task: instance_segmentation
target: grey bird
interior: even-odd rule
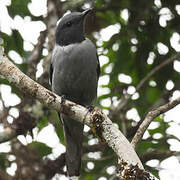
[[[67,15],[63,16],[60,20],[56,30],[55,41],[55,45],[53,50],[50,68],[50,80],[52,91],[59,95],[63,95],[67,99],[74,102],[84,106],[91,106],[97,95],[97,85],[99,77],[100,71],[100,67],[96,48],[94,44],[89,39],[85,37],[84,30],[85,21],[86,17],[93,9],[89,9],[81,13],[79,12],[73,12]],[[70,118],[63,114],[59,114],[60,118],[63,124],[64,128],[66,143],[66,160],[67,172],[69,177],[80,176],[81,160],[82,149],[83,131],[84,125]]]

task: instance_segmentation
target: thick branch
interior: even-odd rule
[[[56,109],[58,111],[67,115],[73,119],[84,123],[89,126],[94,126],[98,125],[103,136],[105,140],[108,144],[115,152],[118,156],[121,161],[126,162],[128,166],[129,164],[137,165],[143,170],[143,166],[136,153],[129,142],[119,130],[111,121],[111,120],[100,111],[98,110],[94,110],[91,112],[84,107],[74,103],[67,100],[61,105],[62,99],[52,92],[46,89],[34,81],[24,74],[12,63],[8,59],[5,55],[1,55],[2,52],[0,52],[0,74],[2,75],[12,83],[22,90],[25,93],[38,100],[49,107]]]
[[[141,139],[142,137],[149,125],[153,120],[155,118],[161,114],[166,112],[173,108],[177,105],[180,104],[180,97],[178,97],[178,98],[162,106],[161,106],[158,108],[149,112],[148,113],[140,126],[137,131],[135,135],[132,140],[131,144],[132,144],[134,148]]]

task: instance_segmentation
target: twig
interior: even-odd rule
[[[180,52],[176,54],[175,55],[167,59],[160,64],[150,71],[146,77],[142,79],[138,85],[136,87],[136,92],[138,92],[140,88],[144,85],[145,82],[149,79],[157,72],[165,66],[169,64],[175,60],[176,59],[180,57]]]
[[[0,169],[0,179],[5,180],[13,180],[14,178],[7,173],[1,168]]]
[[[40,35],[38,39],[38,43],[35,46],[32,52],[30,57],[28,59],[29,66],[28,71],[28,75],[33,79],[35,79],[36,67],[39,61],[40,61],[40,57],[41,57],[44,45],[45,40],[47,35],[47,30],[40,32]]]
[[[180,156],[180,152],[176,151],[172,151],[168,150],[164,151],[166,150],[156,150],[148,152],[147,153],[142,155],[140,158],[143,163],[145,163],[150,160],[154,159],[163,160],[171,156]]]
[[[61,97],[43,87],[31,79],[20,71],[13,63],[9,61],[7,57],[0,51],[0,74],[2,75],[27,95],[29,95],[34,98],[39,100],[39,101],[47,106],[55,109],[60,112],[65,114],[71,118],[78,121],[83,122],[87,125],[90,126],[95,123],[97,124],[100,131],[106,142],[114,151],[117,155],[120,161],[126,162],[127,166],[131,165],[135,165],[137,164],[140,169],[143,169],[143,166],[136,153],[129,142],[119,130],[106,115],[105,115],[99,110],[95,110],[91,112],[84,107],[67,100],[61,104]]]
[[[115,108],[112,112],[116,113],[115,114],[120,112],[126,105],[132,96],[136,93],[142,88],[146,81],[150,79],[153,75],[165,66],[173,62],[174,60],[179,58],[180,56],[180,52],[171,57],[167,59],[153,69],[148,73],[146,77],[145,77],[140,81],[136,87],[136,91],[131,95],[127,94],[124,95],[124,99],[120,102],[116,109]]]
[[[88,145],[84,145],[83,148],[83,153],[82,151],[83,155],[85,153],[93,152],[102,151],[106,151],[104,150],[108,147],[107,144],[103,143],[98,143],[100,144]]]
[[[148,113],[143,121],[139,127],[134,137],[133,138],[131,143],[134,148],[135,148],[138,143],[141,139],[142,137],[149,125],[153,120],[155,118],[161,114],[166,112],[173,108],[177,105],[180,104],[180,97],[178,97],[178,98],[164,105],[159,107],[156,109],[149,112]]]
[[[17,136],[16,130],[15,132],[13,129],[12,129],[8,127],[6,128],[5,129],[3,132],[0,132],[0,143],[2,143],[8,141],[13,138]]]
[[[43,48],[43,44],[44,44],[47,33],[47,30],[42,31],[40,32],[40,36],[38,38],[38,42],[35,46],[32,52],[30,57],[28,59],[28,63],[29,61],[31,66],[32,64],[32,63],[36,65],[39,61],[40,57],[42,53]]]
[[[41,85],[42,83],[44,87],[48,87],[49,84],[48,83],[49,68],[51,56],[54,45],[55,39],[55,34],[56,24],[58,20],[59,16],[59,10],[57,10],[58,2],[57,0],[47,0],[47,18],[46,16],[45,21],[47,28],[47,34],[48,42],[47,44],[48,54],[43,60],[42,67],[43,65],[43,73],[39,79],[38,80],[38,81]]]
[[[12,106],[6,107],[3,99],[2,98],[1,93],[0,92],[0,97],[2,104],[2,110],[0,110],[0,123],[3,123],[4,127],[8,127],[9,125],[8,121],[7,120],[7,116],[9,115],[9,111],[11,107]]]
[[[49,179],[51,179],[56,173],[65,174],[66,176],[66,172],[63,169],[63,168],[65,165],[65,153],[62,153],[59,157],[54,160],[49,160],[51,159],[44,161],[43,170],[46,175],[46,178]]]

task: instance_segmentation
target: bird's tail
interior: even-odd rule
[[[64,115],[61,115],[64,127],[65,136],[66,140],[66,162],[68,175],[71,177],[72,176],[78,176],[80,175],[81,163],[82,144],[83,136],[83,131],[84,125]]]

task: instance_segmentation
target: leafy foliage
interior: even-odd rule
[[[39,158],[41,159],[45,156],[46,156],[51,153],[52,153],[52,148],[48,147],[46,144],[39,142],[33,142],[28,145],[30,149],[31,149],[37,153]]]
[[[139,125],[149,110],[165,103],[169,101],[174,92],[179,89],[180,74],[175,69],[173,63],[167,65],[154,74],[151,78],[147,80],[134,96],[130,99],[124,108],[117,114],[113,114],[114,106],[116,107],[118,103],[123,101],[125,95],[133,94],[130,89],[135,89],[144,77],[145,77],[156,67],[162,64],[168,58],[177,53],[172,43],[172,38],[174,34],[178,34],[180,27],[180,13],[178,9],[178,2],[174,0],[168,1],[156,1],[151,0],[147,1],[140,0],[136,1],[129,0],[109,1],[96,0],[93,5],[96,12],[95,22],[88,22],[87,30],[92,32],[87,36],[96,43],[100,58],[101,70],[101,78],[107,77],[110,79],[105,78],[107,82],[104,82],[100,85],[102,92],[98,98],[97,104],[105,110],[112,117],[112,121],[117,124],[129,140],[132,139]],[[156,169],[145,164],[150,160],[156,159],[160,162],[173,155],[170,144],[168,140],[173,139],[179,141],[178,136],[167,134],[172,122],[176,123],[173,118],[169,121],[165,120],[164,116],[160,116],[154,120],[155,127],[147,129],[148,136],[143,139],[138,145],[136,150],[141,159],[150,152],[152,154],[144,163],[145,167],[151,172],[158,177],[160,172]],[[111,149],[107,148],[105,151],[97,148],[95,153],[90,151],[83,155],[81,179],[86,180],[94,180],[100,177],[113,178],[115,173],[107,170],[108,167],[116,166],[117,162],[116,156]],[[64,146],[65,144],[63,129],[55,112],[42,106],[43,116],[39,110],[34,112],[32,107],[37,103],[29,97],[24,97],[21,92],[5,80],[1,78],[0,83],[11,86],[12,92],[18,96],[21,100],[20,104],[14,107],[18,109],[20,117],[23,111],[26,111],[32,116],[36,118],[37,127],[39,133],[50,124],[54,126],[56,135]],[[30,64],[28,60],[30,54],[25,50],[23,45],[24,41],[21,34],[18,29],[12,29],[11,35],[6,34],[6,32],[1,32],[1,36],[4,40],[5,54],[12,50],[16,51],[23,59],[23,63],[18,65],[21,70],[30,76],[34,77],[39,62],[48,63],[45,56],[41,53],[38,60],[34,60]],[[13,18],[17,15],[23,17],[30,16],[34,21],[34,17],[31,13],[28,7],[29,0],[12,0],[11,5],[7,7],[9,15]],[[35,141],[33,141],[26,146],[30,150],[37,152],[37,158],[41,159],[40,164],[44,167],[42,162],[47,155],[53,154],[53,150],[45,144]],[[8,158],[8,153],[0,153],[0,169],[7,169],[11,163]],[[84,143],[85,146],[89,146],[97,142],[91,131],[85,132]],[[36,78],[42,85],[46,84],[48,77],[45,71],[41,76]],[[63,1],[61,7],[56,6],[58,11],[63,12],[69,1]],[[115,33],[109,32],[104,35],[102,30],[110,26],[116,30]],[[82,7],[74,7],[73,11],[82,10],[87,1],[83,1]],[[174,86],[168,90],[166,87],[169,80],[172,80]],[[128,114],[133,107],[136,111],[136,115],[129,117]],[[101,33],[105,36],[110,33],[113,33],[107,41],[101,37]],[[42,20],[48,27],[48,19],[50,14]],[[6,114],[7,118],[11,107],[4,107]],[[152,155],[158,150],[163,152],[158,156]],[[43,49],[47,51],[47,45],[44,39],[43,45]],[[12,149],[10,152],[19,158],[19,155]],[[10,128],[12,124],[9,123],[5,117],[6,123]],[[122,75],[127,78],[123,81],[120,78]],[[17,174],[21,173],[21,169],[17,169]],[[44,72],[47,65],[43,64]],[[57,170],[52,176],[59,173]],[[120,27],[117,33],[117,26]],[[5,122],[0,119],[0,123]],[[11,146],[14,147],[13,140]],[[26,163],[26,158],[22,160]],[[20,163],[17,159],[16,164]]]
[[[20,31],[14,30],[12,30],[12,32],[11,36],[8,35],[4,33],[1,33],[3,40],[4,38],[5,46],[5,53],[9,52],[10,50],[14,50],[18,53],[23,56],[24,51],[23,46],[23,40],[19,32]]]
[[[11,3],[11,4],[8,8],[9,15],[12,17],[16,17],[14,16],[18,15],[23,17],[27,16],[31,16],[31,14],[29,10],[27,4],[28,6],[28,3],[32,1],[28,0],[23,0],[25,1],[17,0],[12,0]]]

